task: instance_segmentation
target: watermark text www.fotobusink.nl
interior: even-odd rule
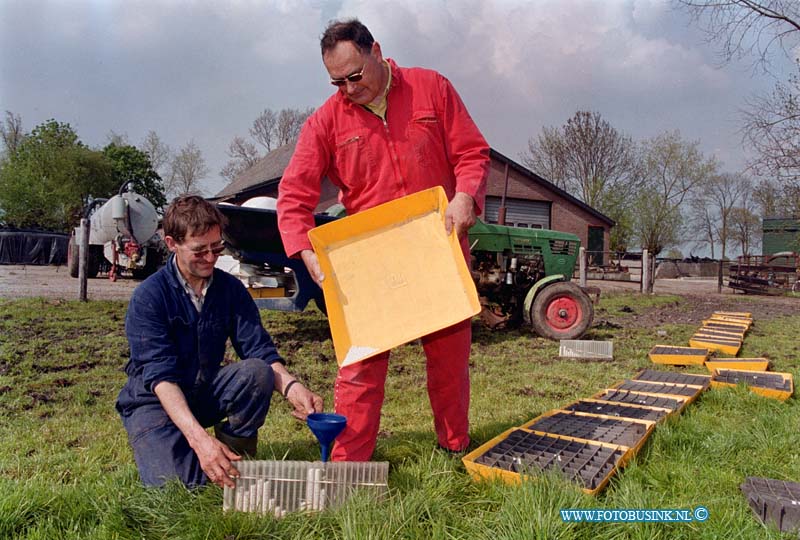
[[[705,522],[710,515],[706,507],[698,506],[691,509],[561,509],[560,513],[563,522],[679,522]]]

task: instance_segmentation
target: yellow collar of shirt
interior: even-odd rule
[[[387,97],[392,81],[392,74],[391,67],[385,59],[383,61],[388,71],[387,85],[382,95],[377,100],[365,105],[366,108],[378,116],[383,120],[385,120],[387,108]]]

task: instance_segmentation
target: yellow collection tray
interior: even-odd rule
[[[737,331],[746,333],[750,326],[748,323],[736,321],[727,320],[709,319],[705,319],[701,321],[701,327],[707,326],[714,327],[721,329],[725,328],[730,327],[731,331]]]
[[[771,378],[775,377],[780,378],[783,388],[772,388],[753,385],[744,380],[738,384],[744,384],[748,390],[760,395],[770,398],[785,401],[789,399],[793,393],[793,378],[792,373],[764,371],[760,372],[754,371],[749,371],[748,374],[752,374],[756,376],[760,375]],[[733,383],[720,381],[714,379],[728,372],[736,371],[737,370],[718,369],[713,372],[711,384],[712,388],[718,388],[735,387],[738,385]]]
[[[633,454],[632,450],[627,447],[557,435],[542,432],[526,430],[517,427],[513,427],[493,438],[466,455],[461,459],[467,471],[474,481],[499,479],[508,484],[520,483],[524,477],[528,479],[535,479],[537,471],[533,468],[529,469],[529,473],[522,473],[480,463],[478,461],[482,456],[507,439],[512,433],[521,431],[535,435],[545,437],[552,443],[576,443],[570,446],[578,447],[582,446],[594,449],[593,453],[600,451],[613,454],[613,465],[610,469],[598,482],[594,488],[582,487],[582,491],[591,495],[596,495],[607,485],[611,477],[630,460]],[[560,458],[551,463],[561,463]]]
[[[648,355],[653,363],[673,365],[703,365],[710,353],[706,347],[699,348],[665,345],[656,345],[649,351]]]
[[[639,405],[653,407],[667,408],[671,411],[669,416],[680,414],[686,407],[689,403],[689,397],[685,396],[669,394],[658,394],[626,390],[622,390],[615,388],[605,388],[590,397],[590,399],[615,403]],[[609,394],[618,394],[624,397],[624,399],[609,398]],[[675,402],[675,408],[671,409],[665,402]]]
[[[651,434],[656,423],[656,421],[617,417],[606,415],[572,411],[561,409],[555,409],[544,413],[520,426],[523,429],[551,434],[557,436],[566,436],[580,440],[584,440],[599,443],[604,443],[631,449],[634,455],[637,454]],[[571,417],[582,417],[600,420],[611,420],[629,424],[635,426],[642,430],[641,434],[634,444],[625,444],[621,442],[608,441],[604,441],[591,437],[578,437],[575,435],[569,435],[550,432],[545,429],[538,427],[532,427],[537,423],[544,419],[556,415],[565,415]],[[601,432],[598,436],[602,436]]]
[[[765,358],[713,358],[706,361],[705,366],[712,373],[718,369],[727,369],[747,371],[767,371],[769,367],[769,360]]]
[[[455,232],[446,235],[444,220],[447,201],[443,188],[437,187],[398,199],[312,229],[308,235],[325,276],[323,289],[337,362],[342,368],[469,318],[480,312],[478,296]]]
[[[735,340],[719,340],[715,338],[701,337],[693,337],[689,341],[689,345],[693,347],[700,347],[719,352],[733,356],[737,355],[741,347],[741,341]]]
[[[724,315],[712,314],[708,320],[712,321],[716,321],[736,323],[744,325],[749,329],[752,326],[753,322],[751,319],[747,319],[735,317]]]
[[[718,311],[714,311],[711,315],[726,316],[736,318],[747,319],[752,321],[752,312],[740,312]]]

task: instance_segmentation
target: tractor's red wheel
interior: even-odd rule
[[[577,285],[567,282],[558,282],[547,286],[538,293],[531,308],[530,318],[534,331],[541,336],[553,339],[579,339],[589,328],[593,320],[593,306],[589,297]]]

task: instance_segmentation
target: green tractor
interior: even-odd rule
[[[471,272],[483,307],[481,318],[491,328],[529,323],[538,335],[552,339],[578,339],[590,328],[594,313],[592,300],[582,288],[570,281],[578,255],[580,240],[576,235],[551,230],[518,228],[484,223],[479,220],[469,231],[470,250],[472,257]]]

